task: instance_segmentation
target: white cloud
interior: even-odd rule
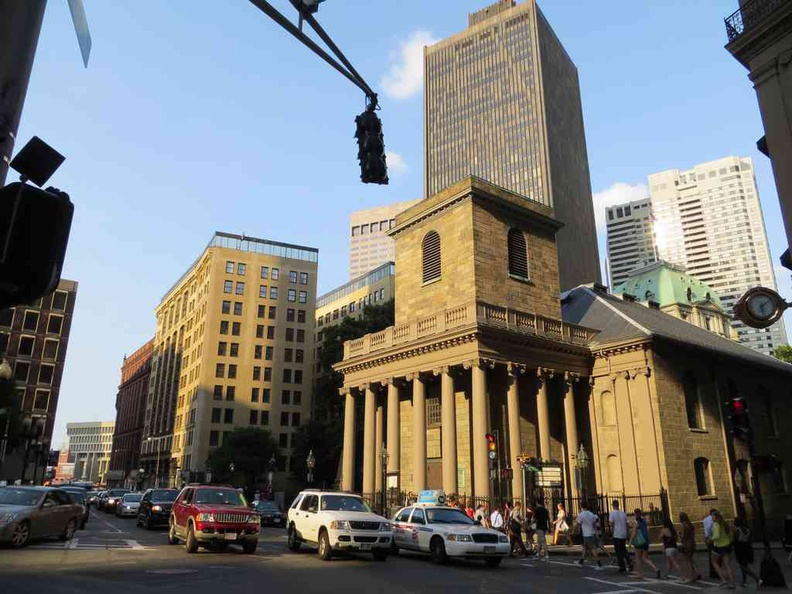
[[[423,47],[437,42],[430,32],[419,30],[410,34],[406,40],[401,42],[398,50],[392,53],[390,66],[387,72],[382,78],[381,83],[386,94],[390,97],[399,100],[410,98],[422,89],[424,76],[423,67]]]
[[[400,174],[406,172],[409,168],[401,154],[393,152],[386,152],[386,161],[389,173]]]

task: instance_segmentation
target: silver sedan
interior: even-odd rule
[[[130,493],[123,496],[123,498],[116,504],[116,517],[137,517],[139,511],[142,494],[138,493]]]
[[[28,486],[0,486],[0,542],[9,543],[15,548],[23,547],[32,539],[58,536],[63,540],[71,540],[78,527],[82,511],[82,506],[74,504],[65,492],[55,488]]]

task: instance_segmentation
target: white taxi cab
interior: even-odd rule
[[[400,549],[430,554],[435,563],[444,564],[451,558],[476,559],[484,560],[487,565],[493,567],[499,566],[503,558],[509,555],[511,547],[507,536],[499,531],[479,526],[460,509],[443,505],[445,499],[440,492],[422,492],[417,504],[400,509],[393,519],[393,543],[391,552],[397,555]]]

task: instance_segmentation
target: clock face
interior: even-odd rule
[[[760,293],[750,297],[746,302],[746,307],[752,316],[759,320],[767,320],[773,317],[776,312],[777,306],[774,300],[770,295]]]

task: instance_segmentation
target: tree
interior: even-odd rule
[[[783,345],[778,347],[773,351],[773,355],[778,359],[787,363],[792,364],[792,346]]]
[[[221,482],[234,482],[242,478],[245,487],[250,491],[254,490],[255,484],[262,478],[266,476],[268,463],[273,455],[278,456],[278,449],[276,441],[269,430],[251,427],[244,427],[225,434],[222,445],[210,451],[207,464],[213,476],[213,480]],[[234,466],[233,474],[230,469],[232,462]]]

